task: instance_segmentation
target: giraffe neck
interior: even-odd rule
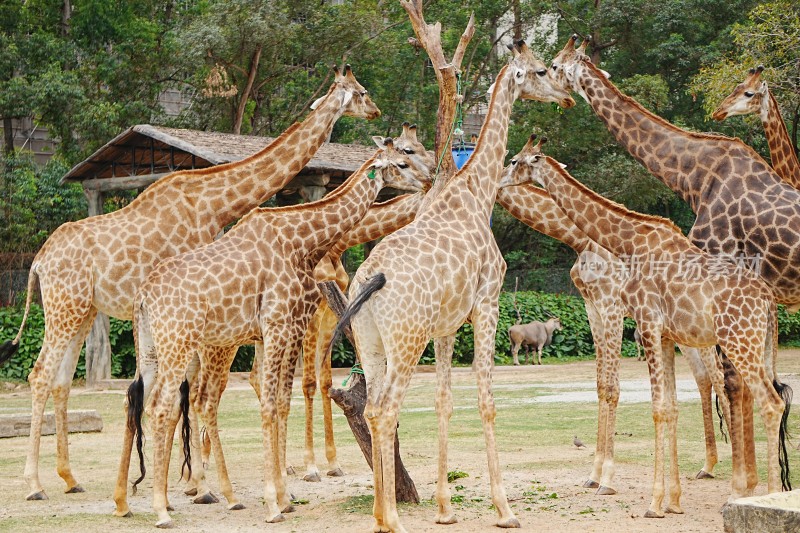
[[[515,83],[513,73],[506,64],[498,75],[488,108],[488,110],[473,153],[465,165],[445,185],[445,189],[458,194],[463,187],[469,189],[477,200],[488,221],[496,198],[499,179],[502,173],[506,148],[508,127],[512,106],[519,93],[519,89]]]
[[[583,252],[594,242],[566,216],[558,205],[545,190],[528,183],[520,185],[507,187],[498,190],[497,201],[516,218],[540,233],[550,236],[569,246],[578,253]]]
[[[410,223],[414,219],[424,197],[422,192],[398,196],[390,200],[372,205],[365,216],[353,227],[331,248],[329,255],[333,261],[338,260],[346,249],[356,245],[375,240],[397,230]]]
[[[241,161],[204,169],[198,179],[192,179],[191,187],[186,187],[185,192],[196,209],[199,223],[210,230],[213,235],[275,194],[303,169],[324,142],[328,139],[335,123],[343,112],[343,94],[332,89],[328,96],[301,124],[291,127],[261,151]]]
[[[543,171],[545,177],[545,186],[551,197],[569,219],[593,241],[618,257],[642,257],[658,252],[665,253],[672,250],[654,248],[653,239],[658,236],[661,242],[673,241],[676,236],[683,237],[679,229],[667,219],[638,213],[630,211],[623,206],[605,198],[574,179],[552,158],[546,157],[546,167]],[[687,247],[699,252],[684,238]]]
[[[800,189],[800,163],[787,129],[780,112],[778,104],[771,91],[767,91],[768,98],[765,102],[766,106],[762,105],[760,117],[764,127],[769,147],[772,167],[782,180],[796,189]]]
[[[697,162],[710,161],[718,162],[722,153],[721,142],[733,140],[722,136],[692,133],[679,128],[648,111],[633,99],[621,93],[596,66],[585,60],[577,65],[573,89],[584,98],[622,146],[654,175],[689,203],[696,212],[702,201],[703,193],[711,187],[717,176],[714,170]]]
[[[339,187],[323,199],[305,204],[278,208],[263,208],[254,210],[240,222],[246,226],[248,218],[255,217],[257,221],[262,219],[267,222],[277,215],[282,221],[282,227],[290,230],[289,239],[302,238],[302,243],[292,248],[301,256],[298,260],[304,260],[313,267],[344,234],[361,219],[375,200],[384,183],[384,169],[375,169],[374,175],[371,167],[375,160],[374,156],[366,162]]]

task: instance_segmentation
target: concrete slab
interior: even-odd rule
[[[101,432],[104,424],[97,410],[75,410],[68,412],[68,425],[70,433],[83,432]],[[30,436],[31,415],[24,413],[17,413],[13,414],[0,414],[0,438]],[[53,412],[46,412],[43,417],[42,434],[47,435],[55,434],[55,417]]]

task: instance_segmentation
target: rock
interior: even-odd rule
[[[68,412],[68,425],[70,433],[81,432],[102,432],[103,424],[102,419],[96,410],[77,410]],[[24,436],[30,435],[31,414],[17,413],[19,414],[0,414],[0,438]],[[42,430],[42,435],[50,435],[55,434],[55,417],[53,412],[46,412],[43,417]]]

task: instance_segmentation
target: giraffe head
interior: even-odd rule
[[[341,111],[342,115],[371,120],[379,117],[381,112],[369,96],[367,91],[358,81],[353,74],[351,66],[347,64],[342,73],[337,66],[332,67],[335,73],[335,80],[326,95],[318,99],[311,104],[311,110],[315,109],[327,98],[337,94],[341,96],[342,106]]]
[[[529,167],[530,180],[546,188],[549,178],[557,173],[564,173],[567,166],[540,152],[531,155],[527,158],[525,166]],[[517,165],[522,164],[519,160]]]
[[[541,146],[548,140],[544,137],[540,138],[537,143],[537,134],[532,134],[525,145],[519,153],[512,158],[509,165],[505,167],[498,186],[500,188],[517,185],[533,181],[533,175],[532,168],[533,158],[541,155]]]
[[[520,40],[510,47],[513,53],[513,57],[510,62],[508,68],[512,70],[514,79],[520,90],[519,98],[548,102],[554,102],[564,108],[574,107],[575,102],[566,90],[558,85],[543,62],[536,57],[524,41]]]
[[[401,190],[414,191],[427,191],[431,185],[430,169],[426,167],[418,167],[413,161],[409,154],[396,148],[393,139],[376,136],[372,139],[380,149],[376,155],[369,174],[370,178],[374,180],[379,180],[380,187],[390,187]]]
[[[569,91],[575,91],[585,98],[583,90],[577,82],[579,73],[584,64],[591,62],[586,52],[586,48],[589,43],[588,38],[583,40],[581,44],[576,49],[575,44],[578,38],[574,33],[569,39],[562,50],[556,55],[551,64],[550,72],[560,88]],[[607,72],[601,71],[606,77],[610,77]]]
[[[766,112],[769,102],[767,83],[759,78],[764,69],[764,65],[760,65],[756,68],[750,69],[748,77],[740,84],[738,85],[730,95],[725,98],[711,116],[716,120],[721,121],[730,116],[741,115]]]
[[[425,172],[432,173],[436,163],[435,158],[432,153],[428,152],[423,144],[417,138],[417,126],[404,121],[403,126],[403,133],[393,141],[395,149],[408,155],[412,163]]]

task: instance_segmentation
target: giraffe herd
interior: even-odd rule
[[[350,303],[337,327],[350,321],[367,385],[366,419],[371,433],[374,484],[373,531],[404,532],[395,500],[395,436],[401,407],[419,357],[432,338],[436,351],[438,442],[436,523],[456,523],[447,476],[448,427],[453,408],[450,378],[454,333],[467,321],[474,327],[474,364],[493,504],[499,528],[521,527],[505,494],[496,441],[492,376],[499,296],[506,267],[488,224],[495,201],[531,228],[564,242],[579,254],[570,276],[584,299],[597,358],[598,428],[594,465],[584,486],[614,495],[614,442],[623,318],[636,320],[650,374],[655,440],[653,493],[646,518],[681,512],[677,448],[674,345],[680,345],[701,391],[707,458],[697,477],[712,477],[717,455],[710,391],[717,393],[732,440],[731,499],[752,494],[758,482],[754,441],[753,402],[757,403],[767,436],[767,489],[771,492],[790,489],[784,440],[792,391],[777,377],[777,303],[800,309],[800,166],[774,98],[756,68],[712,114],[717,121],[736,114],[759,113],[768,137],[772,167],[739,139],[685,131],[658,117],[618,90],[572,37],[548,66],[520,40],[511,47],[512,55],[490,88],[487,114],[472,157],[456,174],[430,191],[436,163],[406,122],[398,139],[376,137],[377,153],[326,198],[296,207],[259,208],[305,166],[342,116],[376,119],[381,113],[347,65],[301,124],[294,124],[262,151],[240,162],[168,175],[120,211],[63,225],[52,234],[33,261],[23,322],[15,339],[0,346],[0,361],[9,359],[20,343],[35,283],[39,281],[45,315],[44,344],[29,378],[32,395],[31,435],[24,473],[29,500],[48,499],[37,474],[44,404],[52,393],[56,415],[57,470],[69,493],[83,492],[70,467],[67,434],[67,400],[80,349],[97,312],[133,321],[138,367],[126,400],[127,420],[114,496],[116,516],[131,516],[127,501],[129,465],[135,446],[144,478],[142,414],[148,413],[153,451],[153,503],[158,527],[172,527],[166,479],[174,433],[181,417],[185,467],[196,503],[213,503],[200,455],[199,416],[202,420],[228,510],[243,509],[227,472],[216,413],[238,346],[257,345],[250,382],[259,399],[262,432],[266,521],[279,522],[294,509],[287,489],[286,432],[295,366],[302,359],[306,421],[304,480],[319,482],[311,423],[317,383],[322,391],[327,476],[341,476],[332,431],[330,350],[337,319],[317,290],[317,281],[335,280],[343,290],[349,281],[339,259],[347,247],[384,237],[356,272],[349,289]],[[687,237],[668,220],[632,212],[581,185],[533,139],[503,168],[512,105],[518,98],[574,107],[571,92],[580,95],[628,152],[687,202],[698,216]],[[374,203],[381,189],[388,186],[412,192],[384,203]],[[670,487],[665,489],[664,439],[669,439]],[[760,271],[743,271],[740,259],[756,257]],[[238,220],[233,228],[214,240],[226,225]]]

